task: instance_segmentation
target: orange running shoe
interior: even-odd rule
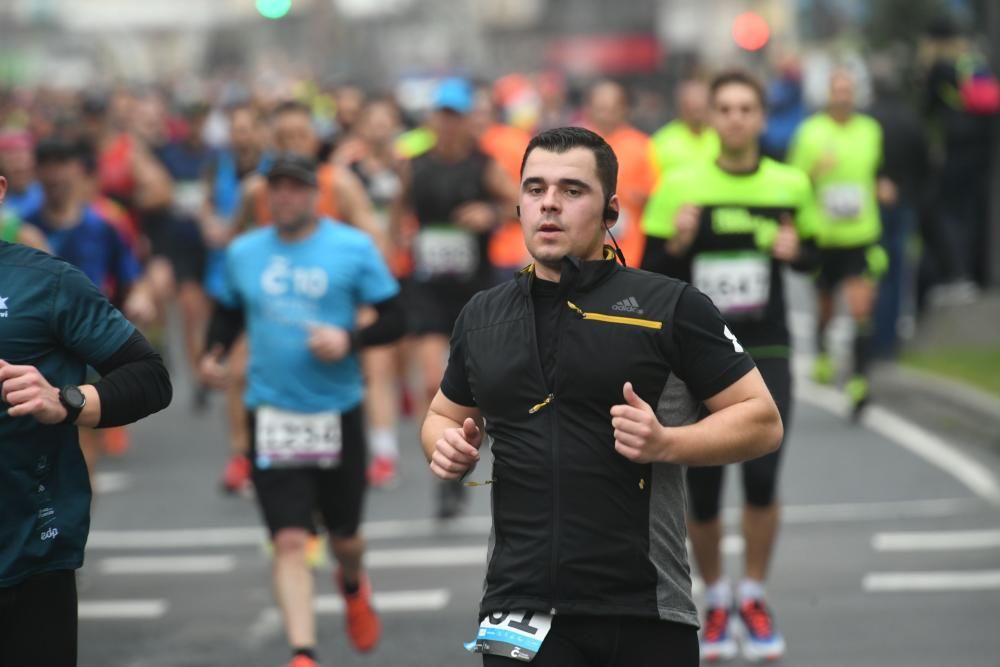
[[[344,590],[342,578],[338,571],[337,582],[345,601],[346,615],[346,631],[350,640],[359,652],[368,652],[374,649],[379,639],[381,630],[379,619],[372,605],[372,593],[370,583],[366,575],[362,572],[359,577],[359,587],[357,593],[349,594]]]
[[[303,655],[299,655],[294,657],[290,663],[288,663],[287,667],[319,667],[319,663],[313,659]]]
[[[223,492],[230,494],[235,494],[241,492],[248,487],[250,483],[251,467],[250,461],[246,456],[237,454],[231,457],[227,463],[222,476],[221,485]]]
[[[398,486],[397,467],[397,463],[394,458],[383,456],[377,456],[373,458],[367,472],[369,485],[374,488],[381,489],[393,488]]]
[[[109,456],[117,458],[122,456],[130,449],[130,441],[129,434],[126,428],[124,426],[105,429],[103,433],[103,448],[105,453]]]

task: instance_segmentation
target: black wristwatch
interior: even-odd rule
[[[86,397],[79,387],[74,385],[69,385],[62,387],[59,393],[59,399],[61,403],[67,411],[67,415],[62,424],[73,424],[79,416],[86,404]]]

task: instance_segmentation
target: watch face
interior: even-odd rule
[[[68,406],[73,409],[81,409],[84,407],[86,400],[84,395],[78,387],[74,386],[68,386],[63,389],[63,398]]]

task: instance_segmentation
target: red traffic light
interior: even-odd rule
[[[762,49],[770,39],[770,29],[765,19],[755,12],[746,12],[739,15],[734,19],[732,27],[732,35],[734,40],[739,47],[748,51],[756,51]]]

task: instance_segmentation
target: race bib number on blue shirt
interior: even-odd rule
[[[533,661],[551,628],[552,616],[545,613],[530,611],[516,611],[514,612],[495,612],[486,616],[480,625],[476,640],[466,644],[465,648],[471,652],[495,655],[527,662]]]
[[[256,412],[256,460],[259,468],[296,467],[316,467],[329,468],[339,465],[342,449],[341,415],[336,412],[305,414],[286,411],[271,407],[261,407]]]

